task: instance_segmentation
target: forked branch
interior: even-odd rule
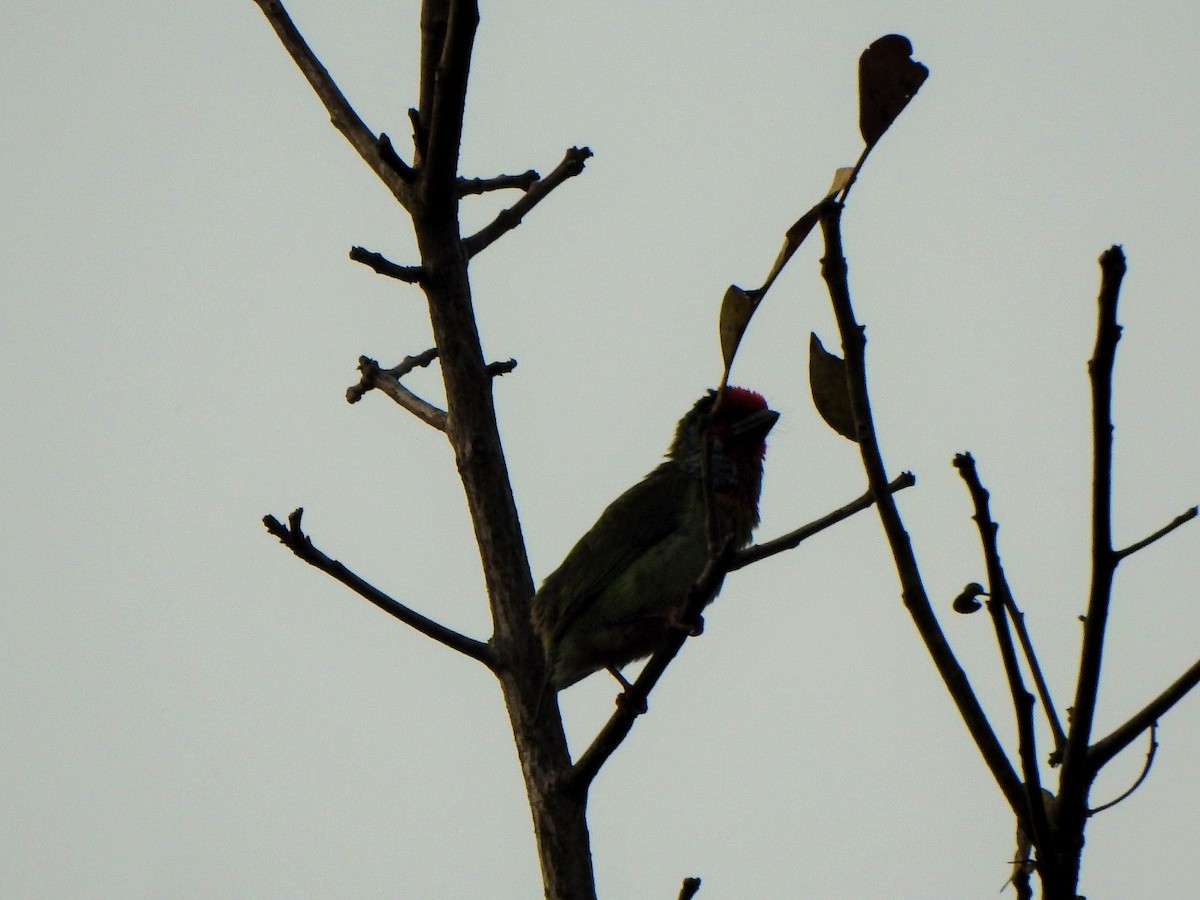
[[[446,412],[420,398],[401,383],[400,379],[414,368],[428,366],[439,354],[435,347],[415,356],[409,356],[393,369],[382,369],[375,360],[365,356],[359,358],[360,382],[346,390],[347,403],[357,403],[369,390],[377,389],[384,393],[405,409],[432,427],[444,432],[446,428]]]
[[[969,454],[957,454],[954,463],[968,487],[974,506],[974,518],[979,532],[985,560],[990,596],[987,604],[1004,668],[1015,713],[1019,755],[1028,809],[1027,817],[1017,819],[1027,823],[1034,845],[1044,851],[1048,846],[1049,827],[1044,804],[1037,756],[1033,714],[1034,698],[1025,687],[1009,625],[1008,611],[1014,604],[1000,558],[996,536],[999,527],[990,515],[990,497],[979,478],[973,457]]]
[[[410,208],[413,198],[410,185],[411,171],[405,166],[397,166],[398,157],[388,141],[381,141],[366,125],[344,96],[333,79],[296,28],[280,0],[255,0],[284,46],[308,81],[328,112],[332,123],[342,134],[406,209]]]
[[[1146,730],[1153,727],[1160,718],[1200,683],[1200,659],[1174,682],[1128,720],[1108,735],[1095,743],[1088,751],[1086,762],[1087,770],[1094,774]]]
[[[856,320],[851,301],[840,231],[841,203],[827,201],[820,206],[820,220],[825,246],[821,272],[826,282],[842,342],[850,400],[862,460],[901,584],[902,598],[931,657],[991,773],[1016,816],[1023,816],[1027,807],[1024,789],[1017,775],[941,629],[928,598],[910,542],[893,499],[887,489],[888,481],[870,410],[865,367],[865,329]]]
[[[1146,759],[1142,770],[1135,782],[1124,792],[1116,798],[1088,811],[1090,817],[1117,805],[1133,794],[1142,784],[1148,775],[1153,763],[1159,745],[1156,738],[1157,728],[1157,722],[1153,722],[1150,727],[1150,736]]]
[[[506,233],[519,225],[525,215],[554,189],[570,178],[583,172],[586,160],[593,155],[591,149],[572,147],[566,153],[563,160],[549,175],[532,183],[527,189],[523,197],[510,207],[501,211],[492,222],[473,235],[464,239],[463,244],[467,257],[475,256]]]

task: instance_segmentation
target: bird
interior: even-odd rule
[[[710,556],[704,471],[706,438],[711,438],[710,474],[716,533],[736,549],[747,545],[758,522],[766,437],[779,418],[759,392],[732,386],[703,395],[678,423],[665,460],[611,503],[539,588],[531,600],[531,620],[545,655],[548,688],[559,691],[604,668],[628,686],[619,669],[655,652],[671,629],[685,627],[680,618],[691,586],[697,581]]]

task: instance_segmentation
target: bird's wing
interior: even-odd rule
[[[666,461],[610,504],[590,530],[577,542],[558,569],[547,577],[535,600],[534,615],[540,629],[560,636],[590,607],[619,574],[627,570],[638,559],[679,530],[687,492],[694,487],[694,480],[671,461]]]

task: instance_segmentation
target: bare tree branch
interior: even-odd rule
[[[377,252],[369,251],[362,247],[356,246],[349,251],[349,259],[370,267],[377,273],[411,284],[418,284],[425,276],[424,268],[417,266],[404,266],[390,261]]]
[[[487,364],[486,373],[492,377],[499,377],[514,371],[518,364],[516,360],[511,358],[505,361],[498,361]]]
[[[473,43],[479,20],[477,0],[450,0],[445,32],[431,85],[422,78],[422,103],[426,101],[425,90],[432,88],[431,104],[426,119],[426,106],[422,106],[422,122],[428,133],[421,183],[426,211],[440,215],[455,208],[456,189],[468,77]]]
[[[562,162],[548,175],[530,186],[523,197],[512,206],[500,212],[492,222],[475,234],[465,239],[463,243],[465,253],[469,258],[476,255],[504,234],[519,225],[525,215],[554,189],[571,177],[581,174],[587,159],[593,155],[589,148],[572,147],[567,152]]]
[[[678,900],[691,900],[699,891],[701,884],[701,879],[698,877],[689,877],[684,879],[678,896]]]
[[[435,347],[419,355],[408,357],[393,369],[381,369],[376,361],[365,356],[359,357],[359,370],[362,376],[359,383],[346,390],[347,403],[357,403],[366,393],[373,389],[380,390],[409,412],[429,425],[441,431],[446,431],[446,412],[421,399],[402,384],[399,379],[414,368],[427,366],[439,355]]]
[[[1028,667],[1034,680],[1040,700],[1045,710],[1055,742],[1055,749],[1052,760],[1060,753],[1066,742],[1066,736],[1056,711],[1056,706],[1051,696],[1025,624],[1023,613],[1018,609],[1000,563],[995,537],[998,526],[991,520],[988,508],[988,493],[983,487],[978,475],[973,457],[968,453],[956,456],[954,464],[967,484],[975,504],[977,517],[982,513],[991,524],[990,535],[985,536],[981,524],[980,528],[990,580],[998,572],[1000,584],[992,584],[992,596],[1001,602],[1015,629]]]
[[[875,500],[868,490],[862,496],[818,519],[780,537],[758,544],[752,545],[734,553],[728,567],[729,571],[735,571],[758,561],[795,548],[806,539],[872,506]],[[888,485],[888,491],[894,493],[914,485],[917,481],[911,472],[904,472]]]
[[[1144,766],[1139,776],[1130,788],[1113,800],[1089,810],[1088,815],[1093,816],[1113,807],[1129,797],[1139,788],[1148,775],[1155,757],[1159,745],[1156,739],[1157,721],[1150,725],[1150,741]]]
[[[271,515],[264,517],[263,522],[269,533],[275,536],[299,558],[335,578],[386,612],[423,634],[448,647],[483,663],[494,671],[499,664],[489,644],[465,636],[448,628],[400,603],[360,578],[336,560],[332,559],[314,546],[310,538],[303,533],[301,526],[303,508],[294,511],[289,517],[288,525],[284,525]]]
[[[618,697],[617,709],[569,771],[565,788],[577,792],[585,792],[602,767],[629,734],[637,717],[646,711],[648,696],[689,636],[687,629],[679,628],[669,633],[662,647],[652,655],[633,684]],[[729,553],[728,548],[719,558],[710,558],[700,576],[689,591],[687,604],[680,616],[681,623],[699,620],[700,612],[719,591],[724,581]]]
[[[909,539],[893,499],[887,489],[888,481],[874,428],[868,396],[865,367],[865,329],[855,319],[847,281],[847,265],[843,254],[840,230],[841,203],[826,201],[820,207],[820,222],[825,242],[822,273],[827,285],[841,337],[852,409],[856,424],[858,445],[883,528],[895,560],[904,602],[925,645],[983,758],[1015,815],[1022,816],[1027,808],[1024,789],[977,698],[942,631],[929,601]]]
[[[1021,645],[1022,651],[1033,678],[1055,742],[1055,748],[1050,757],[1050,765],[1057,765],[1061,760],[1061,752],[1065,748],[1066,736],[1034,649],[1024,621],[1024,615],[1016,605],[1010,591],[1006,591],[1004,599],[1005,605]]]
[[[972,455],[967,453],[955,456],[954,464],[967,485],[975,510],[974,518],[979,532],[985,560],[990,596],[987,602],[1007,680],[1015,713],[1018,738],[1018,752],[1021,765],[1028,808],[1027,820],[1034,845],[1039,848],[1039,856],[1048,848],[1050,831],[1043,802],[1033,717],[1034,698],[1025,687],[1009,625],[1007,608],[1014,605],[999,554],[997,540],[998,525],[991,517],[988,491],[983,487]]]
[[[377,145],[380,153],[385,162],[392,168],[406,181],[413,181],[417,175],[412,169],[398,154],[393,147],[390,137],[385,133],[381,132],[377,140]]]
[[[531,169],[517,175],[503,175],[490,178],[479,178],[469,179],[461,177],[457,179],[457,189],[460,197],[500,190],[511,189],[518,189],[526,192],[541,178],[537,171]]]
[[[1092,579],[1085,622],[1076,690],[1060,782],[1059,799],[1068,834],[1078,833],[1081,842],[1087,791],[1095,771],[1088,763],[1088,748],[1094,719],[1107,619],[1117,558],[1112,546],[1111,500],[1113,423],[1111,414],[1113,373],[1116,350],[1121,330],[1116,318],[1120,285],[1126,269],[1124,254],[1114,245],[1100,256],[1102,276],[1098,302],[1099,309],[1095,349],[1088,368],[1092,389],[1093,484],[1092,497]]]
[[[1148,728],[1153,727],[1160,718],[1200,683],[1200,661],[1197,661],[1174,682],[1127,721],[1089,748],[1086,763],[1089,772],[1096,773]]]
[[[1174,530],[1196,517],[1200,512],[1200,508],[1194,506],[1178,516],[1165,526],[1156,531],[1147,537],[1123,549],[1116,551],[1115,555],[1118,562],[1128,556],[1146,547],[1169,534]]]
[[[409,208],[413,199],[409,181],[412,174],[394,164],[399,160],[388,141],[384,146],[357,114],[296,28],[280,0],[255,0],[281,41],[328,111],[332,122],[405,208]]]

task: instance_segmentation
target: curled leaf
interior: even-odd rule
[[[823,419],[832,429],[849,440],[857,442],[857,430],[852,410],[844,360],[826,350],[816,334],[812,332],[810,339],[809,371],[810,387],[816,409]]]
[[[988,596],[987,592],[980,583],[973,582],[966,585],[960,594],[953,600],[952,608],[956,613],[969,614],[976,612],[982,607],[982,603],[976,598],[980,596]]]
[[[928,67],[912,59],[913,46],[907,37],[891,33],[876,40],[860,56],[859,69],[860,131],[868,148],[872,147],[882,136],[916,93],[929,75]]]

